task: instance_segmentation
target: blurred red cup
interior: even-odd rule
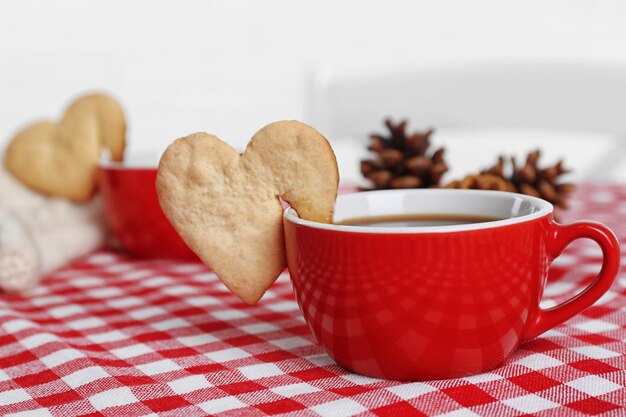
[[[155,187],[159,155],[151,154],[132,154],[123,162],[101,162],[99,172],[99,181],[107,222],[115,237],[124,251],[133,256],[143,258],[159,258],[183,260],[198,260],[197,256],[192,252],[168,221],[161,209]]]

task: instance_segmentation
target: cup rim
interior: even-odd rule
[[[387,234],[418,234],[441,233],[471,231],[497,228],[531,221],[548,215],[553,212],[554,208],[550,202],[539,198],[522,194],[508,192],[487,190],[445,189],[403,189],[401,190],[381,190],[357,192],[338,195],[337,202],[350,196],[368,193],[404,194],[411,193],[429,194],[434,193],[441,193],[467,195],[483,195],[492,198],[506,198],[518,200],[520,203],[524,201],[534,204],[538,208],[536,212],[506,219],[487,222],[455,225],[412,227],[357,226],[330,224],[323,223],[301,219],[294,208],[290,206],[284,209],[283,218],[287,221],[302,226],[310,228],[346,233]]]
[[[106,149],[104,149],[98,163],[98,167],[103,170],[127,170],[131,171],[152,170],[157,170],[158,168],[160,158],[164,150],[152,149],[133,150],[126,152],[124,160],[120,161],[113,161],[110,156],[110,152]]]

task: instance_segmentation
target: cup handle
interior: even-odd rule
[[[600,223],[585,221],[580,221],[565,225],[560,225],[556,223],[551,223],[552,232],[551,261],[558,257],[562,252],[573,240],[581,238],[589,238],[595,241],[601,248],[603,255],[603,261],[601,269],[594,282],[578,295],[559,305],[546,309],[538,308],[535,316],[530,320],[524,336],[525,340],[533,338],[565,321],[595,303],[610,287],[618,273],[620,264],[620,252],[619,243],[613,232]]]

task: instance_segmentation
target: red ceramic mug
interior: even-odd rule
[[[159,153],[137,153],[129,155],[124,162],[104,162],[100,163],[99,182],[100,190],[102,195],[107,223],[122,248],[130,255],[143,258],[161,258],[196,261],[197,257],[185,243],[168,221],[160,206],[155,185],[158,170],[157,166]]]
[[[284,217],[287,258],[297,300],[311,331],[333,359],[345,368],[365,375],[396,380],[420,380],[459,377],[488,371],[502,364],[520,343],[541,334],[590,306],[609,289],[619,269],[620,253],[617,239],[612,232],[600,224],[587,221],[561,225],[554,222],[552,204],[538,198],[505,192],[445,189],[441,190],[387,190],[341,195],[336,202],[335,223],[350,218],[406,214],[458,214],[502,218],[497,221],[462,225],[401,228],[333,225],[301,220],[293,209],[286,209]],[[597,279],[581,293],[563,304],[547,309],[539,308],[550,264],[570,242],[579,238],[590,238],[599,244],[603,253],[603,265]]]

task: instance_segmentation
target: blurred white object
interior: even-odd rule
[[[100,199],[96,198],[85,204],[76,204],[63,199],[46,197],[27,188],[13,178],[0,163],[0,290],[17,291],[29,288],[36,284],[42,275],[63,265],[74,258],[94,250],[103,244],[105,239],[105,230]]]
[[[26,231],[22,223],[15,218],[8,210],[0,209],[0,288],[6,291],[17,291],[31,287],[37,282],[40,275],[40,260],[36,246]]]
[[[358,160],[361,155],[355,155],[353,150],[366,148],[368,133],[383,130],[382,120],[386,117],[407,118],[412,122],[408,129],[436,128],[433,145],[448,147],[447,160],[454,170],[445,177],[450,179],[492,164],[497,153],[522,155],[532,148],[542,147],[546,163],[563,157],[576,172],[575,179],[609,181],[626,180],[626,171],[623,166],[626,156],[626,66],[617,63],[561,62],[557,63],[496,63],[488,65],[470,65],[397,72],[353,72],[345,73],[322,70],[316,75],[309,109],[312,124],[331,138],[342,138],[332,141],[350,179],[358,172]]]

